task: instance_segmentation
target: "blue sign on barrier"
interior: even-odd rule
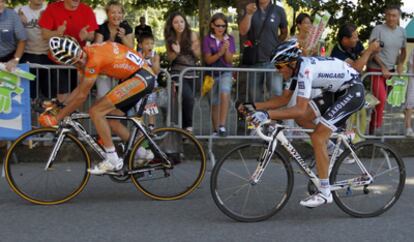
[[[0,78],[0,140],[13,140],[31,129],[31,116],[30,85],[29,80],[23,78],[15,77],[14,75],[3,72]],[[22,64],[18,67],[25,71],[29,71],[29,66],[26,64]]]

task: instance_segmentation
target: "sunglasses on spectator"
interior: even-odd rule
[[[215,27],[216,26],[218,28],[225,28],[228,26],[226,25],[221,25],[213,23]]]

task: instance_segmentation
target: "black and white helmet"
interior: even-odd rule
[[[82,52],[82,49],[78,42],[74,38],[67,36],[63,36],[65,37],[52,37],[49,41],[49,46],[51,54],[55,61],[59,63],[60,64],[68,65],[72,65],[76,63],[79,59],[80,52]]]
[[[302,55],[302,52],[299,46],[297,39],[293,38],[287,41],[280,43],[272,53],[273,57],[271,61],[274,65],[281,65],[295,61]]]

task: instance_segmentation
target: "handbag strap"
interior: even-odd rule
[[[271,13],[272,12],[274,7],[273,4],[271,4],[266,14],[266,16],[263,22],[258,35],[257,38],[254,39],[256,39],[255,42],[255,44],[257,39],[258,41],[260,39],[261,35],[263,32],[265,24],[269,18]]]

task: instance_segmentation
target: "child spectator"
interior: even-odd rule
[[[207,65],[211,67],[232,67],[233,55],[235,52],[235,44],[233,36],[229,35],[227,32],[228,23],[225,15],[221,13],[217,13],[212,16],[209,24],[210,30],[208,35],[203,38],[203,47],[204,59]],[[215,81],[212,90],[212,120],[214,131],[213,135],[218,133],[221,137],[226,135],[226,130],[225,125],[228,112],[230,95],[232,84],[232,72],[228,71],[213,71],[212,75]]]
[[[140,39],[139,46],[140,52],[149,66],[150,66],[155,74],[158,74],[160,71],[160,56],[155,52],[154,47],[154,38],[152,34],[150,33],[144,33],[140,35]],[[151,108],[156,108],[156,93],[152,93],[148,98],[146,106],[147,110],[151,110]],[[148,116],[149,114],[148,121],[148,126],[151,130],[155,128],[155,114],[151,114],[149,111]],[[154,87],[158,87],[158,83],[156,82]]]

